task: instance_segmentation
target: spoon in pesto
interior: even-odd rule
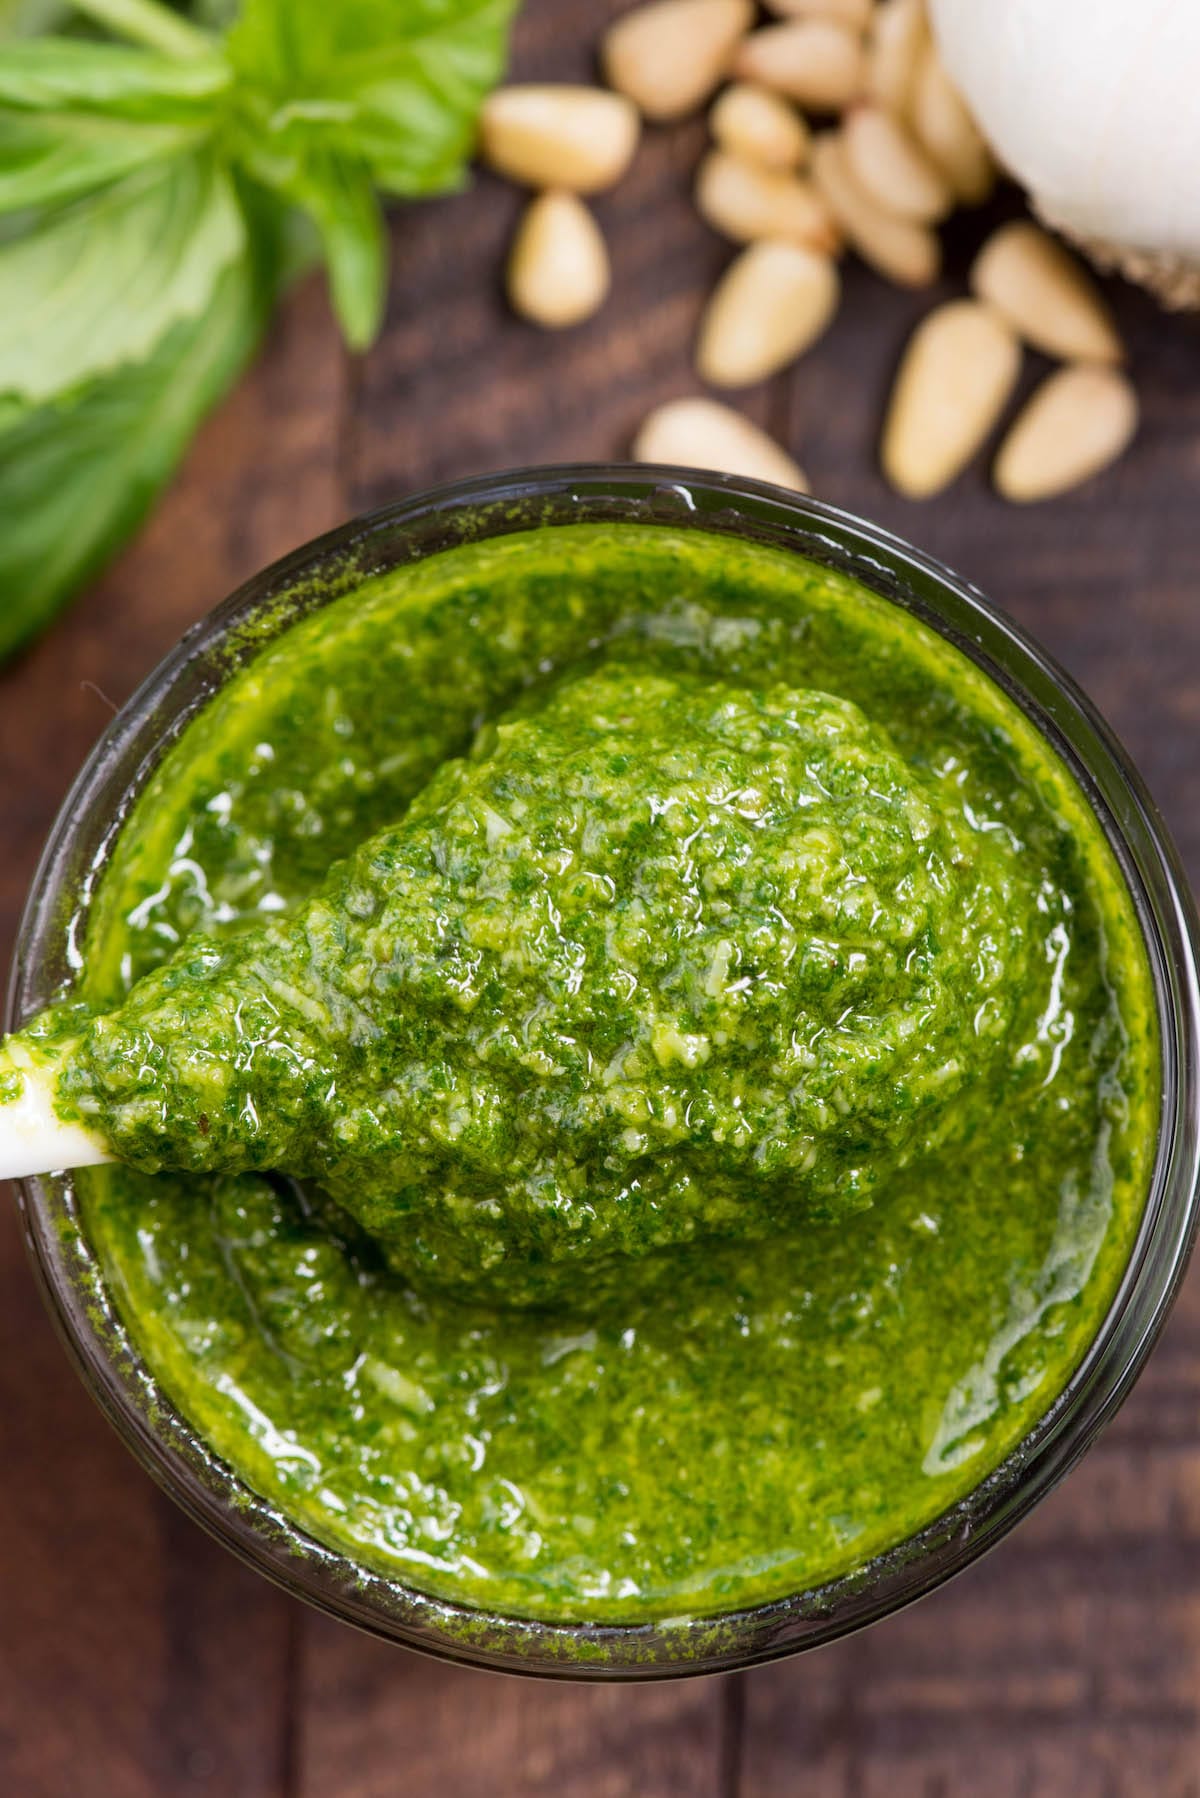
[[[951,1140],[961,1092],[1007,1053],[1029,952],[1011,899],[1023,873],[1004,833],[983,834],[848,701],[783,686],[763,689],[615,667],[581,675],[485,726],[468,756],[443,764],[400,821],[365,842],[294,912],[222,937],[191,936],[108,1012],[68,998],[0,1048],[0,1174],[19,1176],[119,1159],[145,1171],[274,1171],[317,1182],[412,1277],[513,1304],[547,1303],[594,1265],[706,1237],[760,1238],[865,1207],[896,1170]],[[970,1028],[987,999],[989,1031]]]

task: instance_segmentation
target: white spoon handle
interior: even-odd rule
[[[20,1178],[41,1173],[99,1164],[113,1160],[102,1139],[81,1123],[61,1120],[54,1111],[54,1083],[51,1068],[34,1061],[22,1047],[12,1042],[0,1051],[0,1076],[16,1071],[21,1081],[20,1095],[0,1106],[0,1178]]]

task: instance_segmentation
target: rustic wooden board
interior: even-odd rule
[[[987,1563],[912,1611],[847,1644],[740,1679],[629,1691],[535,1686],[427,1663],[315,1617],[236,1565],[163,1500],[99,1419],[54,1340],[25,1265],[11,1207],[0,1216],[0,1792],[31,1798],[171,1798],[207,1790],[229,1798],[359,1798],[430,1790],[603,1798],[910,1798],[1184,1797],[1200,1790],[1200,1293],[1192,1282],[1139,1389],[1085,1466]],[[615,294],[602,316],[553,340],[509,318],[500,298],[500,264],[520,199],[488,177],[464,196],[397,214],[389,326],[375,352],[353,367],[340,356],[317,284],[295,295],[264,359],[202,436],[178,484],[136,546],[31,653],[0,676],[0,935],[7,950],[43,835],[72,774],[106,719],[184,626],[264,562],[357,509],[440,479],[519,462],[623,455],[642,415],[657,399],[694,390],[688,347],[705,293],[728,252],[694,217],[686,197],[702,132],[692,125],[649,135],[628,182],[597,206],[614,248]],[[882,401],[907,330],[926,305],[850,268],[845,304],[827,340],[791,375],[744,396],[747,410],[788,439],[824,496],[887,524],[948,560],[1031,626],[1083,681],[1128,742],[1172,824],[1193,875],[1200,875],[1200,333],[1123,288],[1115,290],[1147,415],[1142,440],[1123,466],[1075,497],[1024,513],[1001,505],[977,468],[947,498],[919,507],[887,493],[872,461]],[[519,31],[518,66],[526,75],[587,78],[595,33],[612,6],[587,0],[529,0]],[[968,220],[952,234],[946,292],[954,291],[986,220]]]
[[[441,1798],[475,1798],[486,1792],[524,1798],[726,1798],[736,1725],[731,1681],[705,1680],[631,1688],[548,1684],[451,1668],[374,1642],[326,1619],[311,1619],[305,1633],[296,1695],[298,1798],[326,1798],[333,1793],[369,1798],[437,1792]]]

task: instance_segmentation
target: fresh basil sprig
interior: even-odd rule
[[[0,41],[0,656],[28,637],[116,550],[166,484],[202,418],[246,364],[298,259],[301,220],[325,258],[336,312],[350,347],[365,348],[380,327],[387,278],[382,199],[442,192],[461,183],[480,103],[501,73],[513,0],[245,0],[228,31],[212,31],[155,0],[77,0],[72,13],[112,36],[12,36]],[[9,31],[31,15],[9,4]]]

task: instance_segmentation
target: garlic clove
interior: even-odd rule
[[[640,132],[638,113],[626,98],[595,87],[548,84],[511,86],[494,90],[481,109],[479,147],[482,158],[493,170],[513,181],[536,188],[553,187],[588,194],[610,187],[625,173],[633,157]]]
[[[611,86],[632,100],[646,118],[660,122],[684,117],[702,106],[727,72],[737,45],[754,21],[753,0],[652,0],[619,17],[602,39],[601,59],[605,77]]]
[[[965,205],[979,205],[989,197],[995,185],[997,173],[993,157],[931,43],[926,46],[918,66],[910,106],[910,119],[915,136],[948,178],[958,199]]]
[[[810,146],[810,135],[804,118],[785,98],[757,84],[738,82],[728,86],[714,103],[709,116],[709,128],[715,143],[730,154],[776,172],[794,172],[807,162]]]
[[[840,246],[840,234],[827,204],[814,184],[800,176],[773,172],[717,149],[706,154],[698,171],[695,192],[697,208],[711,227],[737,243],[747,243],[767,237],[805,244],[831,254]]]
[[[788,20],[761,28],[744,39],[733,60],[733,72],[740,79],[756,82],[783,93],[801,105],[819,111],[837,111],[861,94],[865,79],[865,58],[861,39],[843,25],[827,18]]]
[[[672,464],[750,477],[801,492],[808,492],[807,480],[797,463],[771,438],[740,413],[716,401],[699,397],[674,400],[656,408],[645,420],[632,447],[634,461]]]
[[[528,206],[516,232],[507,270],[507,287],[511,305],[520,316],[547,329],[559,329],[578,324],[594,314],[606,299],[610,284],[610,267],[607,249],[598,226],[584,203],[573,193],[551,191],[536,198]]]
[[[947,178],[895,115],[880,107],[868,104],[851,109],[844,123],[844,137],[848,170],[868,196],[886,211],[918,223],[933,224],[945,218],[954,208],[955,194]]]
[[[1091,478],[1119,458],[1132,439],[1139,423],[1137,395],[1127,377],[1118,369],[1077,364],[1056,371],[1038,387],[1012,426],[996,458],[992,477],[999,492],[1012,502],[1027,503],[1056,496]]]
[[[772,375],[796,359],[823,333],[834,316],[840,296],[840,282],[836,266],[828,256],[793,243],[765,239],[744,250],[727,270],[709,300],[701,322],[696,362],[701,377],[717,387],[746,386]]]
[[[913,334],[904,354],[892,394],[881,447],[882,468],[892,486],[910,498],[927,498],[943,490],[971,460],[997,421],[1012,392],[1020,369],[1021,351],[1015,334],[999,314],[979,300],[950,301],[931,312]]]
[[[862,258],[895,284],[910,287],[927,286],[937,278],[941,265],[941,246],[935,234],[926,226],[884,211],[859,185],[851,172],[842,133],[829,131],[813,141],[812,176],[846,238]]]
[[[1110,364],[1122,360],[1124,348],[1107,304],[1085,269],[1066,248],[1030,220],[1017,220],[1001,227],[983,244],[970,272],[971,291],[1000,310],[1027,343],[1053,357]]]
[[[1153,289],[1166,304],[1200,307],[1200,106],[1196,102],[1196,78],[1200,65],[1200,7],[1195,0],[1169,0],[1165,6],[1135,5],[1129,0],[931,0],[930,11],[946,67],[999,158],[1030,194],[1035,211],[1105,268],[1116,266]]]

